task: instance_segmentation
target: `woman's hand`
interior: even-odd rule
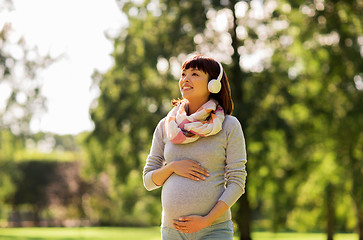
[[[177,220],[173,220],[173,222],[174,228],[183,233],[193,233],[198,231],[211,225],[211,223],[207,217],[205,216],[194,215],[190,215],[190,216],[181,217]]]
[[[196,215],[192,215],[179,217],[179,219],[177,220],[173,220],[173,224],[175,229],[176,229],[183,233],[193,233],[198,231],[209,226],[219,217],[225,212],[229,209],[228,205],[224,202],[220,200],[216,204],[208,214],[204,216]]]
[[[206,169],[201,166],[201,164],[193,160],[181,160],[179,161],[175,161],[171,163],[172,165],[173,172],[180,176],[188,178],[194,180],[194,181],[205,180],[206,177],[209,177],[209,173]]]

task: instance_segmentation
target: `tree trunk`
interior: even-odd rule
[[[13,208],[10,220],[11,220],[12,223],[11,227],[22,227],[22,221],[20,212],[17,207],[13,207]]]
[[[334,201],[334,193],[333,186],[330,184],[329,184],[326,190],[326,195],[327,213],[327,240],[333,240],[334,236],[334,226],[335,220]]]
[[[240,240],[251,240],[250,223],[250,208],[248,199],[247,195],[246,191],[238,201],[239,205],[236,218],[236,222],[238,226],[240,233]]]
[[[243,100],[243,80],[246,76],[242,71],[239,64],[240,56],[238,52],[238,48],[243,45],[241,41],[238,40],[236,31],[238,24],[236,15],[235,10],[235,4],[238,2],[234,0],[230,2],[229,8],[233,13],[233,27],[229,30],[232,40],[232,46],[234,50],[232,57],[232,61],[229,81],[231,86],[232,94],[234,102],[239,103],[235,107],[234,114],[239,120],[244,128],[247,128],[246,124],[247,122],[245,116],[249,116],[245,109],[240,106],[244,105]],[[236,218],[236,222],[240,232],[240,240],[251,240],[250,221],[250,207],[246,189],[246,191],[238,201],[238,210]],[[244,109],[244,111],[241,110]]]
[[[33,213],[32,220],[35,227],[40,227],[40,213],[41,209],[40,211],[41,208],[37,205],[36,204],[33,208]]]
[[[357,229],[358,227],[359,240],[363,240],[363,209],[361,205],[362,203],[359,202],[355,200],[356,209],[358,220],[358,224]]]
[[[359,240],[363,240],[363,193],[361,183],[362,183],[361,166],[361,160],[363,159],[359,159],[354,156],[354,147],[350,145],[348,155],[349,153],[350,166],[349,166],[352,170],[351,174],[352,178],[352,196],[354,204],[355,204],[357,220],[357,228],[359,236]]]

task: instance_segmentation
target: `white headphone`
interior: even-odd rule
[[[217,62],[219,65],[220,69],[220,73],[217,79],[213,79],[209,81],[208,86],[208,91],[212,93],[218,93],[221,89],[221,80],[223,76],[223,68],[221,64],[222,63]]]

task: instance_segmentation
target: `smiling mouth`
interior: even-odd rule
[[[184,86],[183,85],[182,90],[189,90],[193,88],[190,86]]]
[[[193,88],[190,87],[184,87],[183,90],[189,90]]]

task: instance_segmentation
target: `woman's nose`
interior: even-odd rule
[[[189,76],[190,75],[184,75],[186,76],[182,76],[182,80],[185,81],[190,81]]]
[[[190,80],[186,77],[188,76],[182,76],[179,81],[180,81],[180,83],[188,82]]]

